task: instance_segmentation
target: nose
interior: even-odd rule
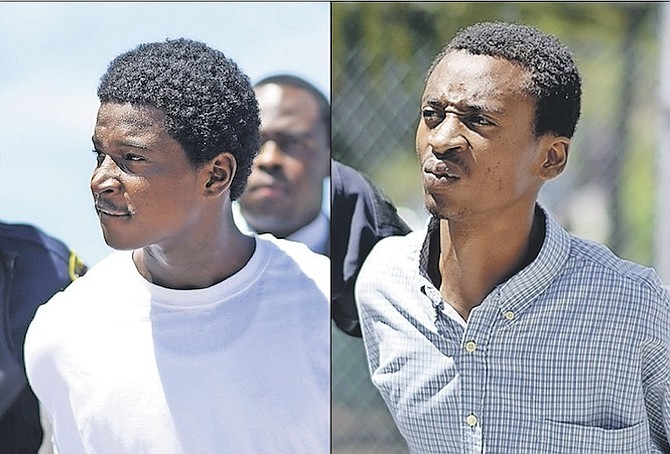
[[[93,172],[90,183],[91,190],[96,195],[108,195],[119,191],[120,185],[118,178],[118,173],[119,169],[117,165],[110,156],[105,156],[101,162],[96,167]]]
[[[274,140],[271,139],[264,142],[261,146],[260,151],[256,159],[256,166],[262,169],[267,170],[280,167],[282,163],[282,152],[278,143]]]
[[[470,144],[465,135],[465,126],[457,114],[447,113],[443,121],[436,127],[432,129],[428,137],[428,142],[433,152],[437,155],[443,155],[450,152],[461,152],[465,151],[469,148]]]

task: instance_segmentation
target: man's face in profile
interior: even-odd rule
[[[191,164],[182,146],[168,134],[164,126],[163,112],[153,107],[113,103],[103,103],[99,110],[93,138],[94,150],[97,156],[97,164],[90,183],[105,240],[114,249],[135,249],[153,245],[168,247],[180,244],[188,235],[197,230],[199,215],[207,209],[202,196],[206,169],[198,170]]]
[[[326,127],[323,123],[317,102],[309,91],[289,85],[280,85],[271,83],[255,88],[260,108],[262,144],[245,192],[239,200],[245,219],[258,232],[270,232],[279,237],[287,236],[312,221],[319,213],[321,206],[323,180],[329,173],[329,140]]]

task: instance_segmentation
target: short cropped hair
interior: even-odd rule
[[[237,161],[237,170],[230,187],[230,196],[233,201],[244,192],[253,161],[260,148],[260,121],[258,104],[250,80],[231,58],[201,42],[181,38],[162,42],[141,44],[134,49],[118,56],[110,64],[99,85],[98,96],[102,103],[115,102],[154,106],[165,114],[164,128],[184,149],[191,164],[197,168],[224,151],[232,153]]]
[[[532,27],[525,25],[496,22],[481,22],[460,30],[435,58],[428,71],[426,81],[443,58],[452,51],[463,50],[475,55],[484,55],[501,58],[517,63],[531,74],[531,82],[527,88],[528,92],[536,101],[534,132],[537,137],[549,132],[559,136],[572,137],[580,115],[581,103],[581,79],[572,52],[556,38]]]
[[[310,93],[313,98],[316,102],[319,110],[320,119],[326,130],[328,140],[330,139],[331,123],[331,113],[330,104],[328,100],[322,92],[312,84],[302,78],[288,74],[278,74],[270,76],[264,78],[255,83],[254,87],[259,87],[270,84],[276,84],[282,86],[290,86],[295,88],[302,89]]]

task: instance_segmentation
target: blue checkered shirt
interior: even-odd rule
[[[546,238],[538,256],[530,265],[496,288],[470,313],[467,323],[443,299],[428,275],[428,254],[440,240],[436,219],[425,230],[380,241],[367,259],[358,279],[356,293],[372,380],[381,393],[412,453],[568,454],[573,453],[670,453],[670,295],[652,270],[617,258],[606,247],[570,236],[545,211]]]

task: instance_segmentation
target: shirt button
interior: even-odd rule
[[[465,350],[469,353],[471,353],[475,351],[477,347],[476,343],[473,341],[467,341],[465,345]]]
[[[466,417],[466,422],[468,425],[468,426],[472,427],[476,426],[478,421],[477,417],[473,414],[471,414]]]
[[[504,314],[504,318],[508,320],[509,321],[513,320],[515,317],[515,316],[514,312],[510,311],[506,311]]]

